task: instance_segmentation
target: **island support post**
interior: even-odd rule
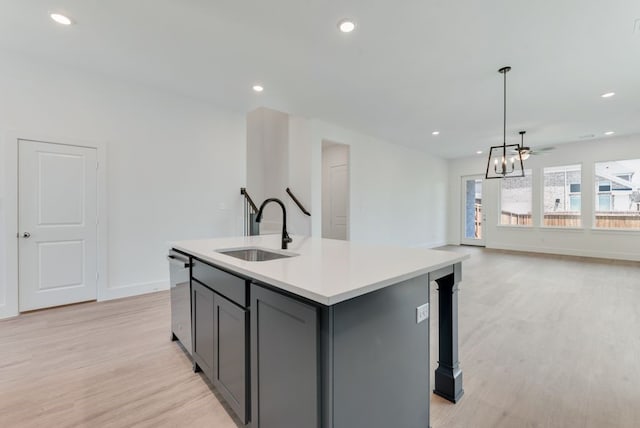
[[[462,372],[459,366],[458,353],[458,284],[461,279],[461,263],[457,263],[429,273],[429,280],[438,283],[438,303],[439,323],[438,327],[439,347],[439,359],[434,379],[435,383],[434,393],[454,403],[458,402],[463,395]]]

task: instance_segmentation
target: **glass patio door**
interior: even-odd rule
[[[462,221],[461,240],[461,244],[483,246],[485,245],[485,232],[483,226],[485,215],[483,211],[482,198],[483,176],[472,176],[462,177],[462,187],[461,191],[462,197],[462,211],[461,215]]]

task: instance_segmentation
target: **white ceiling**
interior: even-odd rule
[[[505,64],[514,67],[508,76],[508,132],[517,143],[519,129],[527,130],[527,142],[534,147],[579,140],[579,136],[615,130],[617,135],[640,133],[640,3],[636,0],[400,0],[107,0],[0,0],[0,48],[160,87],[246,112],[261,105],[300,115],[328,120],[396,143],[423,148],[439,156],[449,158],[467,156],[502,142],[502,81],[497,69]],[[47,18],[50,11],[64,11],[78,23],[64,28]],[[359,24],[355,32],[347,36],[336,29],[337,22],[343,17],[352,17]],[[261,82],[266,90],[259,95],[250,90],[254,82]],[[601,99],[600,94],[615,90],[616,97]],[[437,138],[431,135],[433,129],[442,132]]]

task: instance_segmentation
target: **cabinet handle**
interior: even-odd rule
[[[170,264],[178,266],[182,268],[188,268],[192,265],[191,264],[187,258],[187,260],[177,257],[173,255],[168,255],[167,258],[170,263]]]

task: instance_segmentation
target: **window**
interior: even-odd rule
[[[602,180],[604,181],[598,181],[598,190],[601,192],[607,192],[611,191],[611,182],[607,180]]]
[[[581,196],[578,194],[572,194],[568,197],[570,198],[570,211],[575,212],[580,212],[581,210]]]
[[[596,228],[640,229],[640,158],[631,160],[624,160],[604,162],[595,163],[595,220],[594,224]]]
[[[532,226],[532,177],[531,170],[525,170],[525,177],[506,178],[501,180],[501,217],[500,224],[505,225],[517,225]]]
[[[482,239],[482,184],[483,180],[474,178],[463,178],[463,189],[465,193],[464,198],[464,238],[471,240],[478,240]]]
[[[611,190],[626,190],[631,191],[632,189],[631,184],[631,180],[632,174],[616,174],[616,177],[620,180],[618,181],[613,181]]]
[[[611,211],[611,195],[609,194],[599,194],[598,197],[598,204],[596,210],[599,211]]]
[[[544,226],[557,227],[581,227],[581,165],[570,165],[566,166],[544,168]]]

